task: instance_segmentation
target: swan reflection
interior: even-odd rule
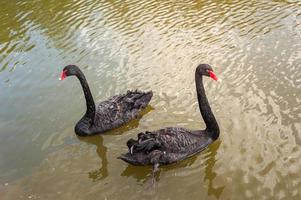
[[[133,120],[132,120],[127,124],[115,129],[109,131],[104,134],[88,137],[79,137],[78,135],[78,139],[89,144],[95,145],[96,147],[96,152],[100,159],[101,159],[100,168],[92,171],[88,172],[88,176],[93,182],[101,180],[106,178],[109,174],[108,169],[107,148],[104,144],[104,139],[105,135],[119,135],[123,134],[123,133],[136,128],[139,126],[139,122],[143,115],[147,114],[148,113],[154,109],[153,107],[149,106],[147,106],[139,115],[139,117]]]

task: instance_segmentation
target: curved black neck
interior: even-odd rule
[[[197,94],[199,105],[200,111],[206,126],[205,132],[209,134],[215,141],[219,136],[219,127],[215,118],[212,112],[206,96],[204,86],[203,87],[202,75],[196,72],[195,74],[195,78]]]
[[[95,111],[96,111],[95,106],[94,100],[90,90],[87,82],[85,77],[83,73],[79,70],[77,74],[76,72],[76,76],[79,80],[83,89],[86,101],[86,106],[87,108],[85,116],[91,119],[92,119],[92,123],[94,121]]]

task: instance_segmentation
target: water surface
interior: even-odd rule
[[[301,98],[301,1],[245,1],[175,1],[133,0],[119,1],[97,0],[82,0],[16,1],[2,0],[0,4],[0,147],[0,198],[9,199],[201,199],[300,199],[301,177]],[[205,78],[207,95],[221,129],[220,138],[205,151],[181,163],[161,168],[154,188],[150,186],[151,168],[131,166],[117,159],[118,155],[126,151],[126,141],[141,131],[157,129],[168,126],[179,126],[191,129],[205,128],[198,109],[194,81],[194,70],[198,63],[209,63],[223,82],[217,83]],[[62,82],[58,81],[59,74],[65,64],[79,65],[87,77],[96,102],[119,93],[123,93],[130,89],[153,90],[154,94],[150,107],[143,113],[143,117],[107,134],[88,138],[78,138],[72,128],[85,111],[84,97],[78,79],[69,78]]]

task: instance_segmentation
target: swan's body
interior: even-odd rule
[[[96,108],[90,89],[84,75],[78,67],[74,65],[69,65],[64,68],[61,77],[62,80],[67,76],[75,75],[79,80],[82,86],[85,95],[87,110],[85,114],[77,123],[75,127],[75,131],[77,135],[82,136],[88,136],[97,134],[102,133],[115,128],[119,127],[124,124],[137,117],[138,117],[140,111],[147,106],[150,101],[152,97],[152,92],[129,91],[125,94],[117,95],[110,98],[109,99],[99,103]]]
[[[201,113],[206,124],[206,130],[197,130],[193,131],[177,127],[171,127],[151,132],[139,133],[137,140],[131,139],[127,142],[129,152],[120,156],[119,158],[133,165],[155,165],[153,166],[169,164],[188,158],[203,150],[207,147],[219,137],[219,127],[212,112],[205,94],[205,92],[202,81],[202,75],[206,75],[209,76],[215,80],[218,80],[209,65],[202,64],[197,67],[195,76],[199,105]]]
[[[126,154],[121,156],[120,158],[129,163],[135,165],[145,165],[166,164],[170,164],[187,158],[205,149],[205,148],[214,141],[209,137],[201,131],[193,131],[178,127],[169,127],[163,129],[151,132],[147,132],[138,134],[138,140],[136,141],[132,139],[128,141],[129,152]]]

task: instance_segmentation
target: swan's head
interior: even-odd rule
[[[197,73],[201,74],[199,75],[204,75],[209,77],[216,81],[218,80],[218,79],[214,72],[213,71],[212,67],[210,65],[206,64],[202,64],[198,65],[198,66],[196,70],[197,70]]]
[[[76,75],[80,70],[79,69],[76,65],[68,65],[66,66],[65,66],[61,73],[60,78],[59,80],[63,80],[68,76]]]

